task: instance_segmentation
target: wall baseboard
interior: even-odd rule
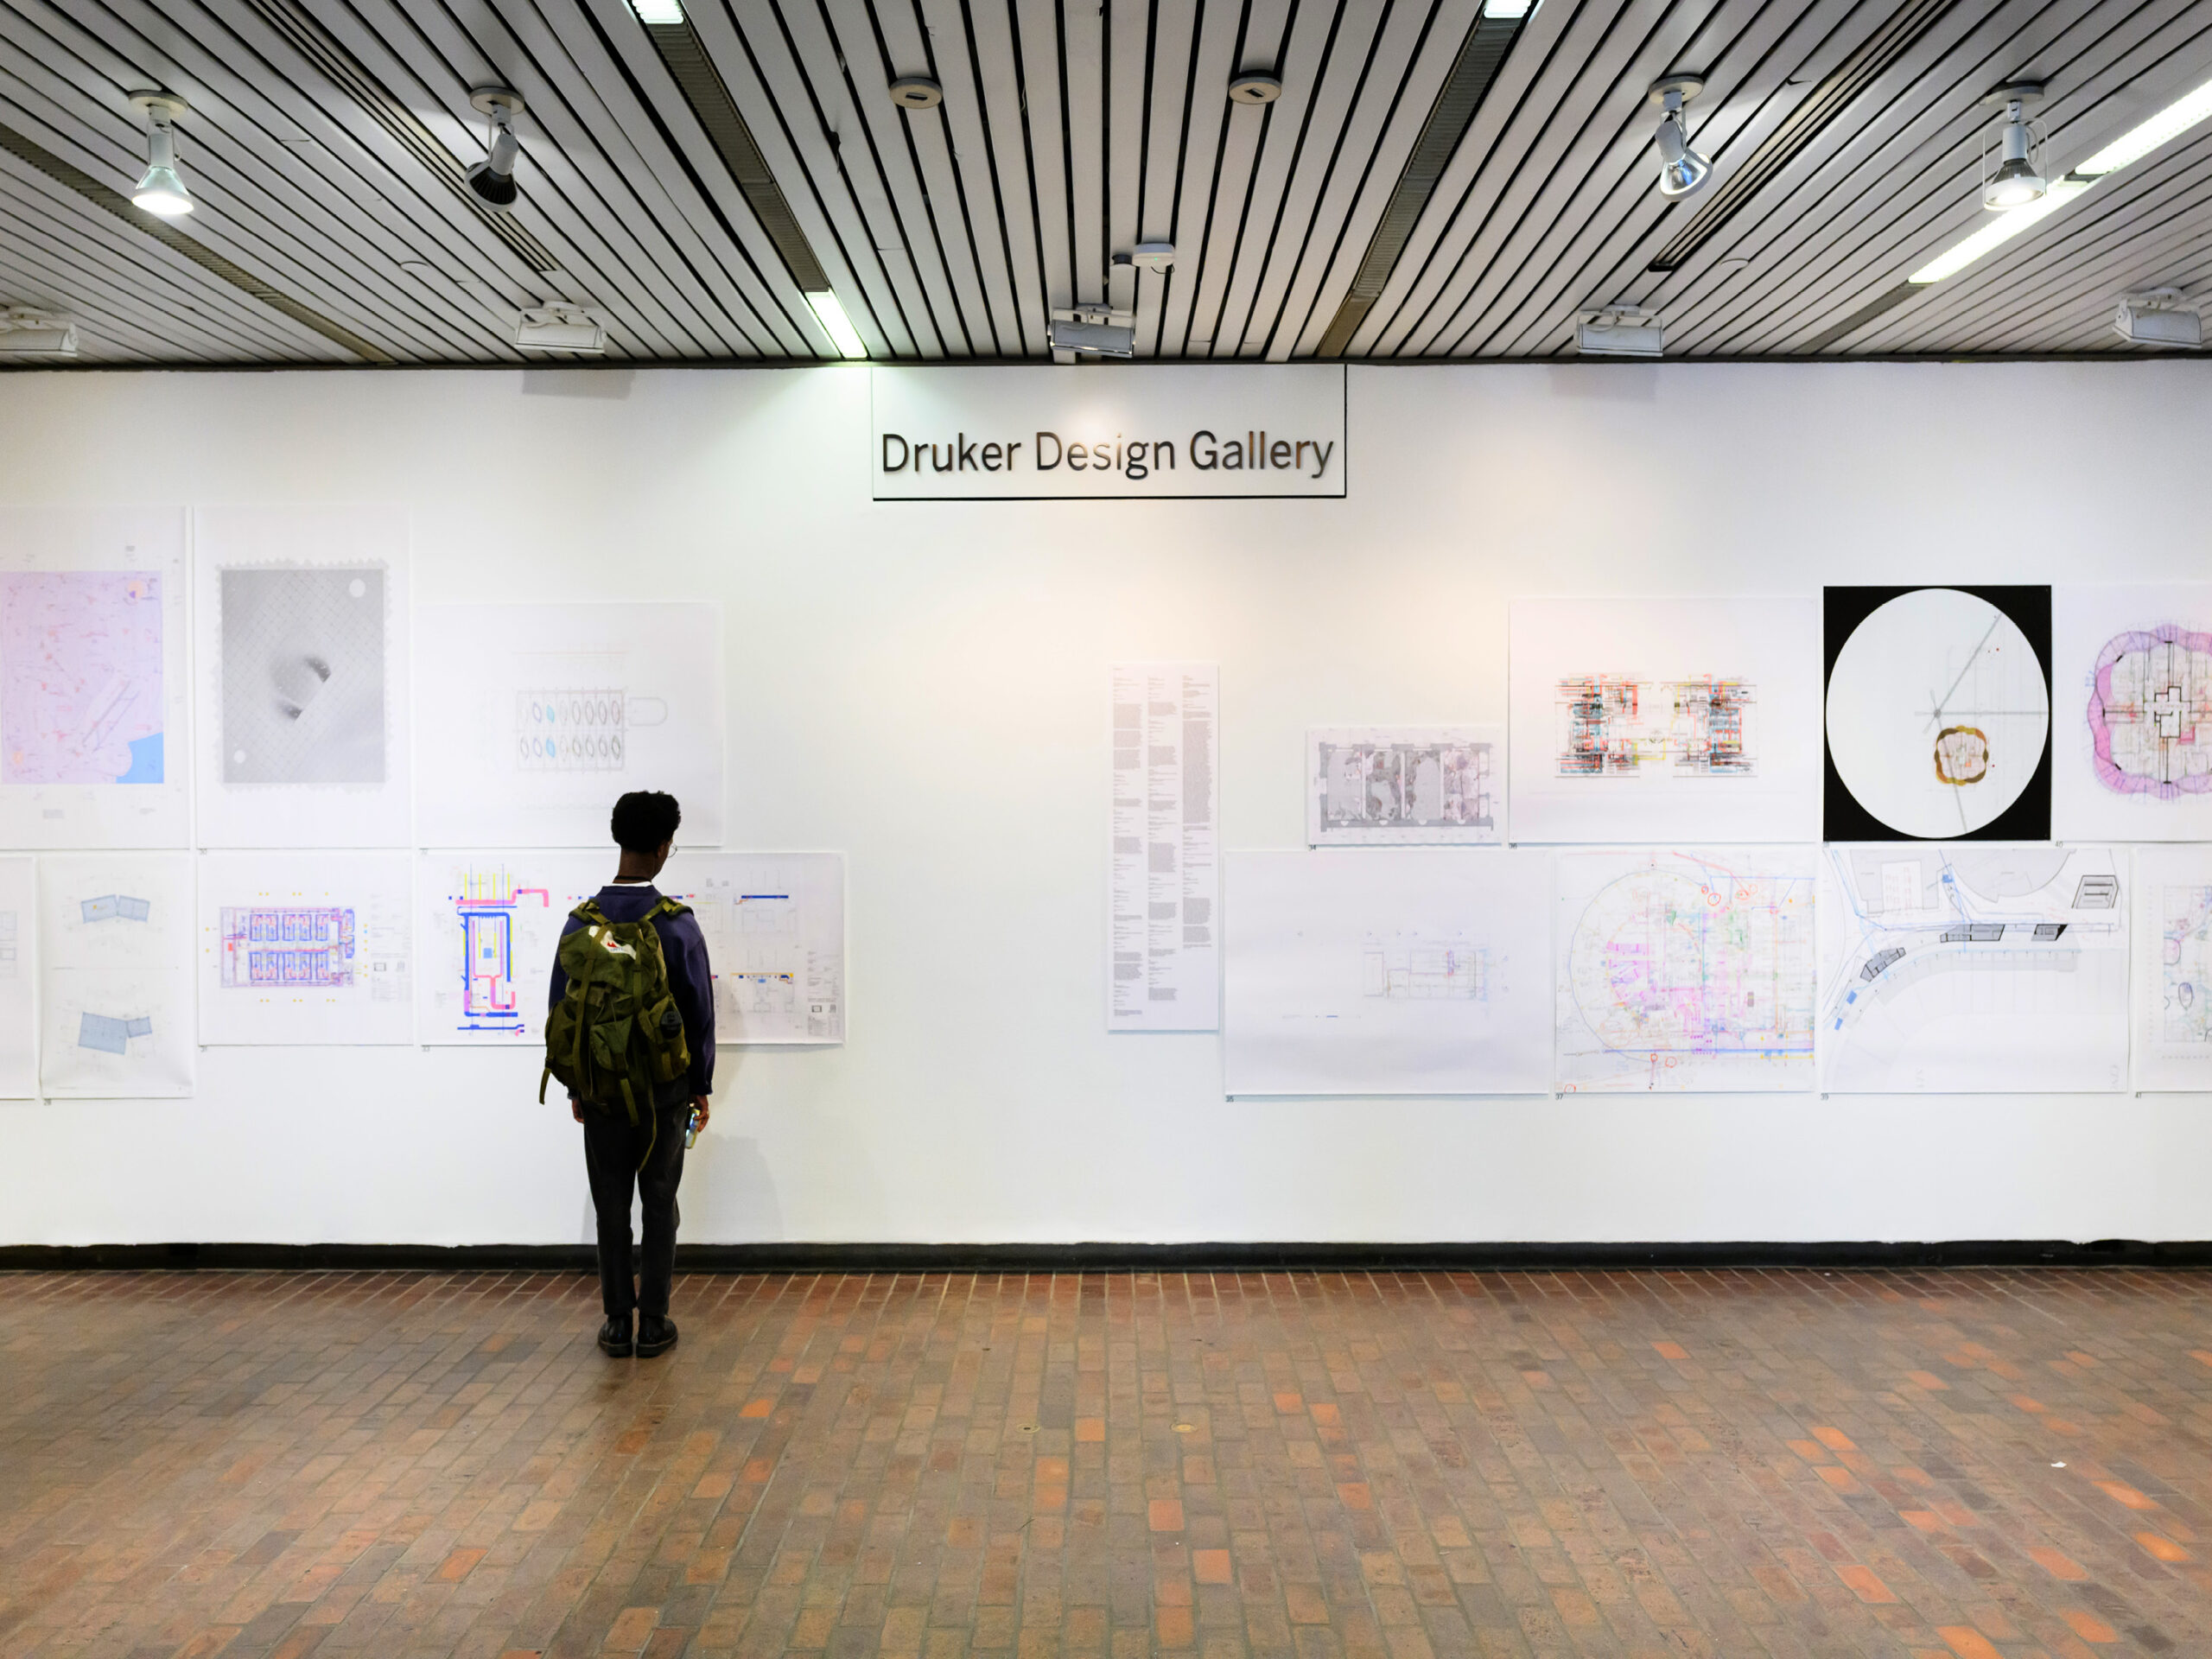
[[[2065,1241],[1337,1243],[805,1243],[679,1245],[679,1272],[734,1274],[1274,1271],[1366,1272],[1555,1272],[1651,1269],[1757,1269],[1896,1270],[2004,1268],[2202,1268],[2212,1266],[2212,1241],[2152,1242],[2113,1239],[2083,1243]],[[593,1271],[595,1259],[590,1245],[282,1244],[239,1243],[0,1246],[0,1271]]]

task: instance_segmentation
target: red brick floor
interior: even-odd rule
[[[1255,1274],[686,1278],[677,1287],[683,1344],[662,1360],[607,1362],[594,1348],[594,1285],[553,1274],[0,1274],[0,1656],[589,1655],[1230,1656],[1894,1656],[1935,1659],[2212,1651],[2212,1275],[1967,1272],[1948,1274]]]

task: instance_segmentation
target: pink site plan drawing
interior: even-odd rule
[[[159,784],[164,780],[162,594],[155,572],[18,571],[0,574],[0,782],[15,785]]]

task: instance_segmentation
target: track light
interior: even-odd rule
[[[2003,106],[2006,115],[1996,144],[1984,149],[1982,159],[1982,205],[1989,211],[2007,212],[2031,205],[2045,197],[2050,188],[2041,167],[2042,135],[2039,128],[2026,118],[2025,108],[2043,97],[2041,83],[2022,82],[2002,88],[1984,101]]]
[[[505,87],[488,86],[471,90],[471,105],[489,118],[491,138],[487,159],[469,169],[466,180],[474,194],[489,206],[503,209],[513,206],[519,194],[513,175],[520,153],[519,141],[512,128],[513,118],[526,107],[520,95]]]
[[[1699,193],[1710,180],[1713,167],[1709,160],[1689,147],[1681,112],[1685,104],[1702,92],[1703,79],[1694,76],[1669,76],[1652,84],[1649,95],[1651,102],[1664,111],[1655,140],[1662,162],[1659,187],[1662,195],[1670,200],[1683,200]]]
[[[0,308],[0,353],[73,358],[78,351],[78,339],[73,321],[66,316],[45,313],[31,308],[17,306]]]
[[[130,94],[129,101],[143,113],[149,129],[149,165],[132,193],[133,206],[165,218],[181,217],[193,212],[194,203],[175,165],[173,119],[187,111],[185,101],[164,93],[147,92]]]
[[[2131,344],[2189,349],[2200,349],[2202,342],[2202,321],[2198,312],[2179,289],[2166,287],[2125,296],[2118,306],[2113,321],[2114,331]]]
[[[1583,314],[1578,321],[1577,350],[1583,356],[1608,356],[1655,359],[1663,355],[1664,329],[1658,317],[1641,306],[1617,302]]]

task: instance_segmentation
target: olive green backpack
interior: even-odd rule
[[[664,896],[639,922],[611,923],[594,900],[585,900],[570,913],[582,925],[562,938],[557,959],[567,977],[567,989],[545,1024],[546,1055],[539,1096],[543,1100],[546,1078],[558,1079],[576,1100],[601,1111],[624,1110],[633,1125],[642,1107],[650,1118],[659,1087],[686,1077],[690,1061],[681,1016],[672,995],[655,918],[690,913],[688,906]]]

